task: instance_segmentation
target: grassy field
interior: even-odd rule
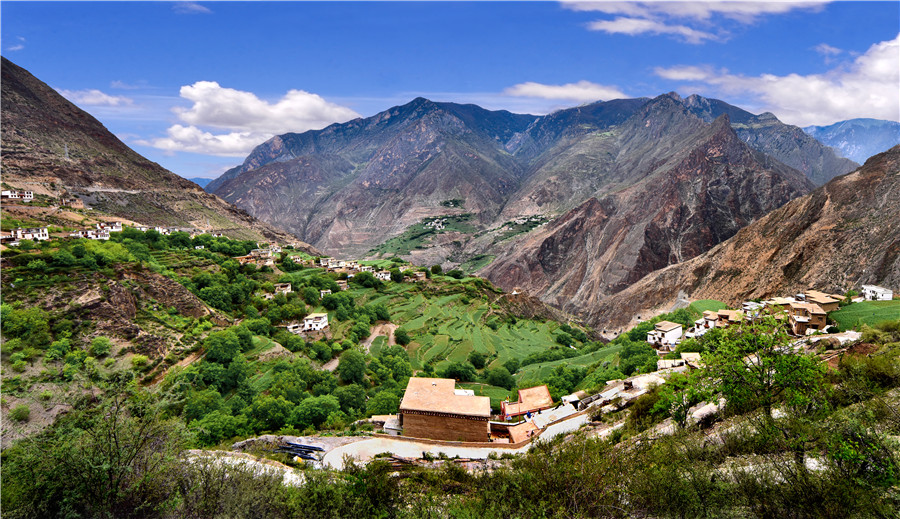
[[[566,359],[529,365],[522,367],[516,375],[516,379],[521,387],[526,387],[533,381],[535,382],[548,377],[557,366],[561,365],[577,367],[586,367],[599,362],[606,361],[613,362],[623,346],[621,345],[613,345],[588,354]]]
[[[894,300],[890,301],[867,301],[851,304],[829,314],[829,317],[834,320],[842,331],[854,328],[858,325],[866,324],[871,326],[884,321],[900,319],[900,300]]]
[[[696,312],[701,314],[705,311],[718,311],[726,308],[727,306],[724,302],[712,299],[707,299],[703,300],[697,300],[690,304],[690,309]]]
[[[472,351],[481,352],[490,358],[490,366],[498,366],[513,358],[521,359],[532,353],[542,351],[556,344],[553,333],[558,329],[558,323],[527,320],[521,319],[514,323],[500,321],[503,315],[495,314],[496,309],[480,294],[465,293],[465,283],[455,282],[446,286],[451,289],[444,293],[430,294],[422,286],[389,283],[381,294],[356,289],[349,292],[362,303],[366,295],[369,299],[365,303],[382,303],[388,306],[393,321],[409,333],[412,341],[407,347],[413,369],[423,369],[426,363],[432,362],[438,370],[453,362],[464,361]],[[487,325],[487,321],[496,321],[496,331]]]

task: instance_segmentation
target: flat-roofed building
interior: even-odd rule
[[[489,421],[491,414],[489,397],[475,396],[460,394],[455,388],[455,381],[451,379],[425,378],[414,377],[410,379],[399,409],[399,420],[404,436],[449,441],[486,442],[490,441],[490,428]]]
[[[819,305],[825,312],[830,312],[838,310],[839,306],[840,298],[835,298],[829,294],[814,290],[808,290],[805,295],[807,302]]]
[[[862,294],[865,300],[891,300],[893,296],[893,293],[891,289],[873,285],[862,285]]]
[[[811,330],[823,330],[826,326],[826,313],[819,305],[812,303],[791,303],[789,321],[793,333],[800,336],[804,335]]]
[[[647,338],[647,342],[651,344],[657,344],[661,346],[672,348],[681,340],[683,333],[682,325],[668,321],[660,321],[654,324],[654,330],[648,333]]]
[[[321,331],[329,326],[327,313],[312,313],[304,318],[302,324],[302,331]]]
[[[501,401],[501,414],[503,419],[507,419],[532,413],[551,407],[553,403],[552,398],[546,385],[542,385],[518,390],[518,400],[515,402]]]

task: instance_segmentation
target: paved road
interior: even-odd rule
[[[436,457],[441,453],[449,457],[458,456],[462,458],[485,459],[492,453],[502,454],[507,453],[517,454],[526,452],[531,447],[532,443],[517,449],[511,449],[484,447],[445,446],[379,437],[368,439],[338,447],[328,452],[323,459],[323,464],[338,469],[343,468],[345,455],[364,462],[373,459],[377,454],[389,452],[399,456],[419,458],[426,452]],[[590,418],[585,414],[576,416],[548,427],[539,437],[543,439],[549,439],[560,434],[565,434],[576,430]]]

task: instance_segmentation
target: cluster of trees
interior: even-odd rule
[[[400,347],[385,348],[374,358],[352,349],[342,352],[336,373],[314,368],[308,360],[300,358],[290,361],[283,359],[268,364],[250,363],[242,354],[252,347],[254,333],[264,326],[261,318],[255,323],[248,323],[210,334],[204,342],[206,355],[202,361],[171,371],[161,386],[163,395],[162,406],[169,415],[182,417],[203,445],[212,445],[232,437],[279,431],[297,432],[318,429],[341,429],[359,418],[373,414],[396,413],[406,382],[412,373],[406,352]],[[254,379],[259,369],[265,370],[262,379]]]

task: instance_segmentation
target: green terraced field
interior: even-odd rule
[[[830,313],[829,317],[834,320],[842,331],[851,329],[863,324],[871,326],[889,320],[896,320],[900,319],[900,300],[894,300],[890,301],[865,301],[857,303],[853,303],[834,312]]]
[[[528,386],[531,381],[538,381],[548,377],[557,366],[562,365],[569,366],[586,367],[598,362],[605,361],[613,362],[623,346],[620,344],[607,347],[586,355],[549,362],[528,365],[520,369],[516,375],[516,379],[520,386]]]
[[[727,306],[724,302],[712,299],[697,300],[690,304],[690,309],[696,312],[701,314],[705,311],[718,311],[726,308]]]

